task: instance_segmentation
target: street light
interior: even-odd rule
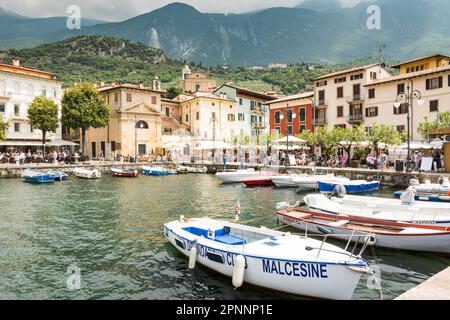
[[[419,106],[423,106],[425,102],[420,91],[413,89],[413,83],[410,79],[408,84],[406,92],[398,94],[397,98],[394,104],[394,108],[399,109],[402,105],[402,104],[406,105],[407,111],[407,171],[410,171],[410,167],[411,147],[410,148],[411,140],[411,116],[412,112],[410,112],[410,108],[412,109],[414,101],[416,99]]]

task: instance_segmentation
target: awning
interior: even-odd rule
[[[223,149],[233,149],[236,147],[232,145],[225,143],[222,141],[200,141],[196,147],[195,146],[195,150],[204,150]]]
[[[287,136],[272,142],[275,144],[306,144],[308,143],[304,140],[298,138],[294,136]]]
[[[78,146],[79,144],[70,141],[62,140],[56,140],[46,143],[46,146],[58,146],[56,147],[63,146]]]
[[[10,147],[19,146],[42,146],[42,142],[40,141],[0,141],[0,146],[12,146]],[[55,140],[53,141],[48,142],[44,145],[49,146],[76,146],[79,145],[73,142],[62,140]]]

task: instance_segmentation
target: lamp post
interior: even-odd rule
[[[291,111],[292,113],[292,123],[297,116],[297,115],[294,111],[294,110],[283,109],[282,111],[281,109],[281,114],[280,118],[282,121],[285,117],[287,118],[288,111]],[[288,119],[286,119],[286,123],[287,141],[287,157],[289,154],[289,137],[290,133],[288,131],[288,127],[287,123]],[[287,106],[289,109],[289,104]]]
[[[412,109],[414,101],[416,99],[419,106],[423,106],[425,102],[420,91],[413,89],[413,83],[410,79],[405,92],[398,94],[397,98],[394,104],[395,109],[399,109],[402,105],[402,104],[406,106],[407,112],[407,171],[411,171],[410,165],[411,149],[411,113],[410,108]]]

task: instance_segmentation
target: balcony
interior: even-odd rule
[[[0,94],[0,98],[3,99],[10,99],[12,96],[12,92],[1,91]]]
[[[357,94],[355,95],[351,95],[353,96],[346,97],[346,101],[349,103],[356,103],[363,102],[365,100],[365,96],[362,94]]]
[[[362,114],[354,114],[346,117],[347,122],[352,123],[362,123],[364,122],[364,118]]]
[[[320,108],[321,107],[327,107],[328,105],[328,101],[324,99],[319,99],[317,102],[317,103],[316,107]]]
[[[265,130],[267,127],[267,125],[263,123],[252,123],[251,125],[252,129],[257,130]]]
[[[313,120],[313,124],[316,126],[320,126],[328,124],[327,123],[327,119],[324,117],[318,117],[320,118],[316,118]]]
[[[266,106],[255,106],[257,107],[252,107],[251,109],[251,113],[254,114],[265,114],[268,110]]]

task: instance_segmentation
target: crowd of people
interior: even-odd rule
[[[35,152],[31,152],[31,150],[26,151],[28,152],[20,151],[4,152],[0,153],[0,164],[14,164],[19,165],[39,163],[67,164],[78,162],[82,158],[78,152],[73,153],[67,150],[63,150],[59,151],[59,152],[55,150],[44,153],[40,151]]]

